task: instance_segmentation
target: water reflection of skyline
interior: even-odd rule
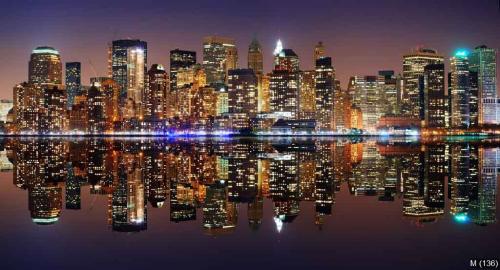
[[[278,231],[287,223],[292,223],[300,214],[302,201],[314,204],[314,223],[321,228],[328,216],[334,215],[336,193],[346,186],[351,196],[371,196],[376,201],[401,204],[402,216],[420,224],[436,221],[448,211],[458,223],[470,222],[479,225],[496,224],[496,195],[498,171],[500,166],[500,149],[495,147],[495,143],[481,142],[465,142],[369,141],[293,139],[273,140],[180,140],[166,141],[149,139],[129,140],[89,139],[85,140],[23,139],[5,139],[1,170],[12,170],[14,186],[27,190],[29,210],[35,224],[53,224],[63,217],[63,210],[81,210],[82,187],[88,186],[91,194],[107,197],[108,223],[113,231],[146,231],[148,222],[148,207],[168,208],[171,222],[179,223],[202,219],[202,230],[209,234],[231,233],[238,224],[238,218],[246,219],[251,229],[258,230],[263,217],[264,201],[272,202],[273,220]],[[240,207],[246,207],[247,217],[237,216]]]

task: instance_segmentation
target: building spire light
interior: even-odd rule
[[[273,55],[277,55],[283,50],[283,46],[281,41],[282,40],[278,39],[276,46],[274,50]]]

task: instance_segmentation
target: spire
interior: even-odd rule
[[[255,34],[249,46],[249,51],[254,52],[260,52],[261,50],[261,46],[257,39],[256,35]]]
[[[278,39],[276,46],[274,50],[273,55],[277,55],[283,50],[283,46],[281,41],[282,40]]]

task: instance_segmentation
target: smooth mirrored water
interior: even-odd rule
[[[0,229],[2,264],[9,269],[89,269],[93,267],[112,269],[172,268],[197,269],[266,269],[270,268],[333,269],[383,268],[390,269],[469,269],[469,259],[498,258],[500,253],[497,196],[500,161],[500,142],[489,139],[439,139],[423,142],[416,140],[332,139],[290,138],[246,139],[62,139],[7,138],[3,140],[3,150],[0,157],[0,211],[2,218]]]

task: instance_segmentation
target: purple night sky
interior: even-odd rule
[[[402,66],[402,55],[418,45],[435,48],[447,58],[458,48],[471,48],[483,44],[498,49],[500,45],[500,12],[498,0],[441,0],[402,1],[388,0],[352,0],[264,1],[260,0],[244,1],[225,0],[211,1],[181,1],[125,0],[117,1],[87,0],[83,1],[65,0],[4,0],[0,12],[0,35],[2,39],[0,50],[2,57],[0,64],[0,98],[12,98],[12,87],[17,83],[27,80],[28,61],[32,48],[44,45],[53,46],[61,52],[63,62],[72,61],[82,61],[83,84],[89,84],[89,77],[106,75],[107,55],[107,44],[114,39],[138,38],[148,42],[149,55],[148,64],[158,63],[168,65],[169,50],[177,48],[195,50],[201,63],[202,36],[216,34],[235,38],[238,46],[240,67],[246,67],[247,47],[255,33],[263,47],[266,73],[271,69],[272,53],[276,40],[280,37],[285,47],[295,50],[301,61],[301,70],[312,69],[312,53],[314,45],[320,40],[325,43],[327,55],[332,56],[338,77],[344,87],[349,76],[356,74],[376,74],[378,70],[393,69],[400,73]]]

